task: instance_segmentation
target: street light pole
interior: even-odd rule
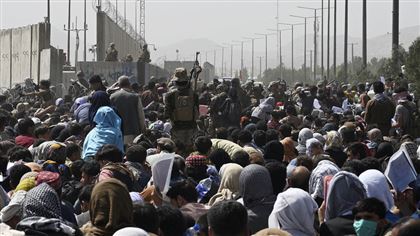
[[[317,11],[319,10],[323,10],[328,8],[312,8],[308,7],[298,6],[298,8],[306,9],[315,11],[314,12],[314,78],[316,78],[316,74],[317,58]],[[323,54],[323,34],[321,38],[322,39],[321,46],[321,64],[322,62],[321,69],[321,75],[323,76]],[[322,35],[323,33],[323,27],[322,29]],[[321,16],[323,14],[322,12]]]
[[[329,81],[330,75],[330,7],[330,0],[328,0],[328,7],[327,26],[327,81]]]
[[[347,63],[348,65],[347,53],[348,35],[348,0],[345,0],[345,17],[344,34],[344,82],[347,83]]]
[[[242,79],[243,65],[243,54],[244,42],[246,41],[242,41],[234,40],[233,42],[241,43],[241,57],[240,61],[241,59],[240,64],[240,79]]]
[[[292,49],[291,47],[291,58],[292,74],[292,80],[294,80],[294,26],[297,25],[303,25],[303,23],[296,24],[284,23],[279,23],[277,24],[287,25],[291,26],[291,41],[292,39],[291,45]]]
[[[337,54],[336,49],[336,44],[337,34],[336,36],[337,30],[337,0],[334,0],[334,31],[333,50],[333,74],[334,74],[333,78],[336,79],[336,56]]]
[[[254,43],[255,39],[261,39],[259,38],[252,38],[244,37],[244,39],[248,39],[251,40],[252,46],[252,58],[251,73],[251,77],[253,80],[254,76]]]
[[[256,33],[256,35],[261,35],[265,37],[265,69],[267,72],[268,66],[268,38],[267,40],[268,36],[269,35],[279,35],[276,33],[277,34],[264,34]]]
[[[363,29],[362,36],[363,38],[362,45],[363,43],[362,47],[363,53],[362,51],[363,63],[363,68],[366,69],[367,65],[367,5],[366,0],[363,0],[363,20],[362,18],[363,24]]]
[[[291,17],[302,18],[304,19],[304,80],[307,81],[307,68],[306,61],[307,61],[306,56],[307,52],[306,47],[307,40],[306,38],[307,36],[307,32],[306,28],[307,24],[307,18],[314,18],[312,17],[307,17],[295,15],[290,15]]]
[[[274,29],[268,29],[266,30],[273,31],[277,31],[279,35],[279,57],[280,61],[279,66],[280,76],[281,78],[283,74],[282,57],[282,49],[281,51],[282,44],[281,39],[282,41],[282,31],[292,30],[291,29],[291,28],[287,29],[278,30]]]
[[[86,0],[84,0],[84,50],[83,59],[85,63],[86,61],[86,53],[87,41],[86,37],[87,33],[87,29],[86,16]]]

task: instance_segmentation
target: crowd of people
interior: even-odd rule
[[[320,80],[316,85],[298,83],[288,86],[282,79],[265,85],[252,81],[242,82],[236,78],[229,81],[216,79],[196,86],[184,68],[178,68],[171,79],[165,83],[152,81],[143,86],[122,75],[113,86],[105,86],[100,76],[95,75],[83,82],[83,73],[78,73],[78,78],[89,93],[77,97],[67,96],[56,98],[50,89],[50,81],[40,81],[38,91],[20,95],[34,97],[34,103],[10,102],[7,96],[0,94],[0,235],[37,235],[137,236],[148,235],[171,236],[235,236],[258,235],[329,236],[354,235],[363,236],[386,235],[399,236],[420,235],[420,154],[416,99],[406,81],[389,79],[354,85]]]

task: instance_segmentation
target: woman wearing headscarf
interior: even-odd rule
[[[383,173],[379,171],[374,169],[370,169],[360,174],[359,179],[364,185],[367,192],[367,197],[371,198],[373,197],[378,199],[382,201],[385,205],[387,212],[385,218],[392,223],[395,223],[398,218],[390,211],[394,206],[394,201],[393,196],[390,190],[387,179]]]
[[[78,123],[84,123],[89,122],[89,113],[91,105],[91,103],[89,102],[87,97],[85,96],[86,97],[81,97],[76,99],[74,104],[74,112],[73,110],[74,117]]]
[[[22,211],[23,211],[22,220],[17,224],[16,229],[24,232],[28,235],[55,235],[59,236],[68,235],[82,235],[79,229],[70,223],[63,220],[61,214],[61,203],[56,191],[46,183],[43,183],[28,191],[23,202],[23,206]]]
[[[259,121],[262,120],[266,122],[268,122],[271,118],[271,113],[274,109],[275,104],[275,100],[273,97],[269,97],[261,103],[256,107],[253,110],[251,115],[252,119]]]
[[[98,90],[100,91],[95,91],[92,95],[90,99],[90,102],[91,106],[90,106],[88,115],[90,124],[93,125],[95,124],[94,118],[99,108],[103,106],[110,106],[110,100],[109,95],[104,91],[102,91]]]
[[[242,197],[238,201],[243,203],[246,208],[248,212],[248,226],[252,235],[260,230],[267,228],[268,224],[268,218],[272,210],[275,201],[275,197],[272,186],[271,179],[269,172],[265,167],[256,164],[252,164],[245,167],[242,171],[240,175],[239,182],[239,192]]]
[[[297,151],[295,147],[293,139],[289,137],[287,137],[280,141],[282,143],[284,150],[283,162],[286,163],[290,163],[290,161],[297,157]]]
[[[352,173],[344,171],[340,171],[333,176],[328,188],[325,202],[323,203],[325,207],[325,221],[323,218],[324,214],[320,212],[320,235],[346,235],[355,234],[353,226],[353,219],[352,210],[358,201],[366,198],[367,194],[364,186],[357,176]]]
[[[327,131],[325,146],[324,148],[326,153],[332,158],[333,158],[337,166],[341,168],[347,159],[347,155],[343,150],[342,139],[340,133],[336,131],[329,131],[328,133]]]
[[[239,165],[235,163],[230,163],[222,166],[219,172],[221,177],[221,182],[217,193],[211,198],[209,202],[209,206],[211,206],[218,202],[228,200],[236,200],[239,196],[239,178],[243,168]]]
[[[111,107],[106,106],[99,108],[95,116],[94,121],[96,123],[96,127],[89,132],[85,139],[83,146],[83,150],[82,157],[85,159],[94,156],[99,149],[106,144],[112,144],[118,147],[118,149],[123,153],[123,140],[121,128],[121,119],[115,112]]]
[[[296,147],[297,150],[299,154],[306,154],[306,141],[313,137],[313,131],[308,128],[302,128],[304,129],[300,130],[298,137],[298,144]]]
[[[132,225],[133,218],[132,213],[133,207],[129,192],[125,186],[118,180],[111,178],[98,183],[93,189],[91,197],[89,210],[90,216],[90,222],[84,225],[81,229],[85,236],[111,236],[118,230]]]
[[[332,162],[328,160],[323,160],[318,163],[318,164],[312,172],[309,181],[309,193],[312,197],[318,204],[319,205],[321,204],[323,199],[324,199],[324,177],[329,175],[333,175],[339,172],[339,168]]]
[[[284,230],[294,236],[315,236],[316,232],[314,226],[314,219],[315,213],[318,208],[318,206],[308,193],[303,190],[296,188],[290,188],[284,192],[279,194],[275,203],[272,211],[269,217],[268,224],[270,228],[276,228]]]

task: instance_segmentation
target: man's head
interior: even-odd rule
[[[175,151],[176,146],[174,142],[171,139],[167,138],[159,138],[157,141],[157,146],[158,152],[163,151],[165,151],[171,153]]]
[[[290,187],[295,188],[299,188],[305,191],[309,191],[308,190],[309,181],[311,173],[305,166],[298,166],[293,170],[287,180],[289,188]]]
[[[137,162],[143,164],[144,164],[146,159],[147,153],[146,149],[140,145],[134,145],[127,149],[126,154],[126,160],[132,162]]]
[[[98,75],[93,75],[89,80],[90,89],[93,91],[101,90],[103,87],[102,80],[100,76]]]
[[[17,129],[18,133],[21,135],[25,135],[32,136],[35,126],[34,122],[30,118],[26,118],[18,122]]]
[[[194,146],[195,150],[199,152],[199,153],[203,155],[207,155],[210,151],[212,146],[212,143],[210,138],[206,136],[198,136],[194,141]]]
[[[122,75],[124,76],[120,76],[118,79],[118,84],[120,88],[126,88],[124,89],[131,88],[131,84],[129,79],[128,76]]]
[[[41,80],[39,84],[40,88],[41,89],[46,90],[50,88],[50,81],[48,80]]]
[[[84,75],[83,71],[78,71],[76,75],[78,79],[80,79],[84,78],[85,74]]]
[[[81,169],[81,181],[80,179],[81,184],[85,186],[93,183],[95,179],[95,177],[99,174],[100,170],[100,166],[98,162],[93,160],[91,161],[85,161]]]
[[[379,94],[384,92],[385,90],[384,84],[380,81],[375,81],[373,84],[373,89],[375,94]]]
[[[246,208],[241,204],[235,201],[222,201],[212,206],[208,212],[207,217],[208,222],[209,226],[209,236],[244,236],[249,235],[248,230],[248,216]]]
[[[107,144],[105,145],[99,149],[95,156],[95,160],[99,162],[101,166],[101,167],[110,162],[117,163],[122,162],[123,158],[123,155],[121,151],[115,145],[109,144]]]
[[[197,202],[198,194],[196,190],[195,191],[195,187],[190,181],[186,180],[182,180],[174,184],[169,190],[166,195],[169,197],[173,206],[179,208],[189,203],[195,203]]]
[[[359,235],[367,236],[372,235],[377,235],[377,233],[381,232],[383,228],[388,224],[385,218],[386,210],[385,206],[383,202],[375,198],[367,198],[358,202],[355,206],[352,211],[354,218],[354,222],[353,226],[358,236]]]
[[[358,142],[351,144],[347,149],[347,155],[349,160],[353,160],[356,159],[360,160],[364,159],[367,155],[365,145],[359,142]]]

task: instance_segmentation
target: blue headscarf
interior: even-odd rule
[[[109,96],[106,92],[102,91],[97,91],[93,93],[90,99],[91,107],[90,105],[89,112],[89,121],[92,126],[94,123],[94,119],[95,115],[100,107],[105,106],[110,106],[110,100]]]

